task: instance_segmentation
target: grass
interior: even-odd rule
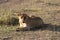
[[[0,27],[0,31],[3,33],[7,33],[11,31],[15,31],[17,27],[18,26],[13,26],[1,25]]]
[[[12,31],[16,29],[17,25],[13,26],[9,25],[5,25],[6,23],[11,22],[13,22],[11,20],[12,18],[16,18],[13,14],[12,16],[13,12],[10,10],[4,9],[0,9],[0,29],[1,33],[6,33]]]
[[[26,12],[27,14],[32,14],[32,15],[35,15],[41,17],[44,22],[44,23],[51,23],[51,24],[55,24],[56,23],[56,26],[58,24],[60,25],[60,18],[59,18],[60,16],[57,16],[60,15],[60,12],[57,12],[60,11],[60,1],[59,0],[30,0],[28,1],[28,0],[20,2],[20,0],[19,0],[19,2],[16,1],[8,2],[7,3],[2,3],[2,4],[0,4],[0,22],[4,22],[7,23],[8,19],[9,21],[12,21],[10,20],[11,18],[16,18],[18,16],[14,15],[14,13],[15,11],[20,11],[22,9],[24,12]],[[55,30],[57,30],[57,31],[54,31],[54,26],[53,27],[50,27],[45,30],[38,30],[38,31],[28,31],[28,32],[15,32],[16,29],[18,27],[18,25],[15,25],[15,26],[10,25],[8,26],[8,25],[2,25],[0,24],[0,32],[1,33],[0,36],[1,38],[0,39],[4,39],[3,37],[7,37],[8,38],[10,36],[12,37],[12,40],[20,40],[21,39],[21,40],[31,40],[32,39],[32,40],[60,40],[59,37],[60,35],[59,34],[60,34],[60,30],[59,30],[60,29],[60,26],[55,28]],[[55,17],[56,19],[54,19]],[[7,40],[9,40],[9,39],[7,39]],[[21,3],[21,6],[20,3]],[[10,0],[9,0],[10,1]],[[54,14],[55,14],[55,15]],[[45,29],[45,28],[44,28]],[[12,31],[12,32],[11,32]],[[14,31],[14,32],[13,31]],[[14,33],[15,32],[15,33]],[[9,34],[10,33],[10,34]],[[5,40],[6,40],[6,39]]]

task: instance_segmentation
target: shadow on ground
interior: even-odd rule
[[[60,25],[55,25],[49,24],[45,24],[41,27],[33,29],[35,30],[33,31],[40,30],[47,30],[52,31],[56,31],[60,32]]]
[[[42,32],[43,30],[56,31],[60,32],[60,25],[52,25],[52,24],[46,24],[43,22],[43,19],[39,17],[34,17],[33,20],[39,19],[37,21],[38,21],[43,24],[38,27],[32,27],[32,28],[30,28],[30,30],[27,28],[27,29],[26,28],[25,29],[23,29],[23,31],[27,31],[27,29],[28,29],[28,31],[37,31],[37,30],[41,30]],[[20,29],[19,29],[20,30]],[[26,30],[25,30],[26,29]]]
[[[57,25],[47,24],[42,25],[44,26],[32,28],[29,30],[23,30],[26,31],[35,31],[42,30],[40,31],[47,30],[52,31],[56,31],[60,32],[60,25]]]

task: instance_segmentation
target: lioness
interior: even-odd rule
[[[25,29],[25,28],[30,30],[30,28],[39,27],[43,25],[43,21],[40,17],[32,16],[34,15],[30,16],[26,15],[28,14],[24,14],[18,13],[19,22],[20,26],[19,25],[18,29]]]

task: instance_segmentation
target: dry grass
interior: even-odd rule
[[[60,0],[24,0],[26,1],[19,0],[15,1],[17,0],[9,0],[5,2],[4,0],[2,1],[0,0],[0,23],[1,21],[0,26],[0,40],[60,40]],[[22,10],[24,11],[21,13],[27,13],[29,15],[33,15],[41,17],[45,24],[49,24],[46,26],[46,25],[42,28],[41,28],[38,30],[35,29],[35,31],[24,31],[16,32],[15,30],[17,26],[11,26],[5,25],[1,25],[1,23],[6,22],[7,24],[7,20],[11,21],[10,18],[13,19],[11,18],[16,18],[17,17],[14,13],[15,11],[19,11]],[[12,22],[13,22],[13,21],[12,20]],[[51,24],[52,24],[52,25],[51,26]]]

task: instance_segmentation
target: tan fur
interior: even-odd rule
[[[22,28],[27,27],[27,24],[22,22],[24,21],[23,16],[26,16],[21,14],[21,13],[18,14],[19,22],[19,26],[20,24],[19,28]]]
[[[31,28],[29,27],[41,27],[39,26],[43,25],[43,21],[40,17],[32,16],[34,15],[30,16],[26,15],[28,14],[23,14],[19,13],[18,15],[19,19],[19,24],[20,24],[19,28],[23,28],[27,27]]]

